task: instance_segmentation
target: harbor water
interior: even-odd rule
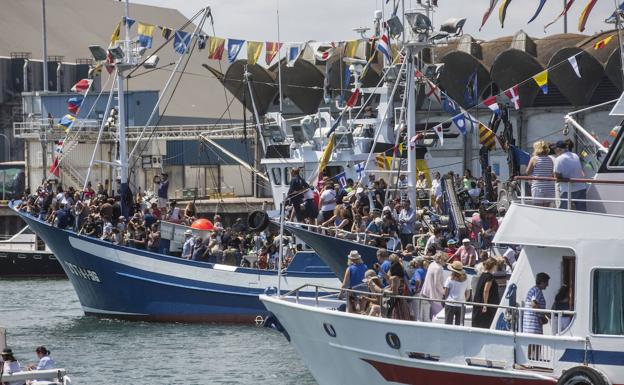
[[[0,325],[7,329],[7,345],[12,348],[17,358],[23,365],[36,362],[35,347],[42,344],[50,350],[57,365],[68,369],[68,374],[75,385],[98,384],[254,384],[258,383],[307,385],[316,383],[297,354],[280,333],[251,325],[247,326],[200,324],[168,324],[104,320],[84,316],[70,282],[63,279],[32,279],[28,280],[0,280],[1,303],[0,310]]]

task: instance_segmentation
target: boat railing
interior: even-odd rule
[[[558,193],[559,189],[555,189],[556,193],[554,198],[531,197],[530,190],[530,184],[525,182],[541,181],[544,182],[554,182],[560,184],[567,184],[567,190],[572,191],[573,184],[600,185],[624,186],[624,181],[618,180],[603,180],[584,178],[580,178],[560,179],[553,177],[521,176],[517,176],[513,179],[520,181],[520,195],[518,199],[522,204],[549,205],[552,203],[555,207],[563,207],[569,210],[574,210],[577,203],[608,204],[615,204],[619,205],[624,204],[624,200],[595,199],[581,198],[575,198],[573,194],[567,193],[565,199]],[[526,190],[529,186],[529,191]],[[565,202],[565,205],[560,205]]]
[[[305,284],[285,294],[284,297],[294,297],[296,302],[299,303],[300,297],[300,292],[315,293],[315,305],[320,307],[320,300],[325,299],[332,294],[340,299],[347,297],[345,312],[387,318],[394,306],[401,306],[398,301],[403,300],[408,308],[412,302],[417,301],[416,308],[420,308],[423,303],[455,306],[461,306],[461,325],[465,327],[464,320],[468,310],[472,312],[474,308],[496,309],[497,317],[494,318],[495,328],[502,331],[519,332],[523,330],[523,320],[525,313],[531,313],[537,316],[542,323],[551,325],[552,335],[560,337],[567,329],[575,315],[575,311],[549,309],[540,309],[528,307],[514,306],[495,304],[489,304],[467,301],[456,301],[444,299],[434,299],[416,295],[412,296],[393,294],[387,291],[376,293],[358,288],[354,289],[345,289],[309,284]],[[429,320],[424,320],[417,316],[415,320],[411,315],[403,320],[431,322]],[[379,306],[377,311],[371,311],[374,305]]]

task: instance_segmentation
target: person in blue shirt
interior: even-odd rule
[[[65,207],[62,203],[61,207],[55,212],[56,224],[58,228],[64,229],[69,226],[72,222],[72,218],[70,213]]]
[[[183,245],[182,253],[181,257],[185,259],[190,259],[193,255],[193,251],[195,243],[193,236],[192,229],[191,231],[190,229],[185,231],[185,241]]]
[[[413,296],[418,297],[420,296],[420,292],[426,276],[427,271],[424,257],[420,256],[413,259],[410,263],[410,265],[413,269],[413,273],[411,278],[408,282],[408,286],[410,290],[410,294]],[[411,306],[411,310],[415,320],[419,321],[423,321],[422,319],[418,319],[420,312],[420,300],[412,300],[410,304]]]
[[[39,359],[37,366],[33,365],[29,366],[29,370],[47,370],[55,368],[55,364],[54,360],[50,356],[50,351],[43,346],[36,347],[36,354]]]
[[[388,284],[388,273],[390,269],[391,263],[389,259],[387,250],[383,249],[378,249],[376,255],[378,262],[376,269],[378,272],[378,276],[382,282],[383,287],[386,287]]]
[[[364,264],[360,255],[356,250],[352,250],[348,256],[348,265],[342,283],[342,289],[353,289],[357,290],[359,286],[363,284],[366,272],[368,268],[366,264]],[[349,293],[347,297],[348,299],[348,312],[356,312],[357,308],[357,296],[353,293]],[[342,298],[342,291],[339,298]]]

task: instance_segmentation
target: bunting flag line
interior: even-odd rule
[[[566,15],[573,4],[575,0],[568,0],[562,12],[553,20],[549,23],[544,26],[544,32],[546,32],[547,28],[551,26],[551,25],[555,23],[562,17]]]
[[[596,50],[601,49],[608,45],[615,35],[611,35],[599,41],[594,44],[594,49]]]
[[[578,27],[579,32],[584,32],[588,18],[594,7],[597,1],[598,0],[590,0],[584,8],[579,18]]]
[[[443,110],[453,116],[452,120],[457,127],[460,132],[464,135],[466,135],[466,127],[465,116],[461,109],[454,101],[447,97],[444,97],[442,101],[442,106]]]
[[[72,97],[67,100],[67,108],[69,113],[76,115],[78,112],[82,103],[83,99],[78,97]]]
[[[270,65],[273,60],[277,55],[282,47],[282,43],[274,42],[266,42],[266,50],[265,48],[266,54],[265,61],[267,65]]]
[[[149,24],[145,24],[141,22],[138,22],[137,29],[139,45],[143,47],[150,48],[152,47],[153,34],[156,26]]]
[[[135,19],[128,18],[124,16],[122,19],[122,20],[125,26],[127,24],[130,29],[135,22]]]
[[[512,0],[504,0],[499,8],[499,20],[501,24],[501,28],[504,28],[504,24],[507,12],[508,7]]]
[[[478,90],[477,71],[475,70],[469,77],[466,84],[464,91],[464,99],[465,105],[469,108],[475,106],[478,102]]]
[[[68,132],[76,118],[76,117],[70,114],[66,114],[66,115],[62,117],[59,121],[58,125],[63,127],[65,130],[65,132]]]
[[[175,32],[173,45],[174,49],[177,53],[182,55],[188,53],[189,47],[191,42],[192,34],[184,31],[180,31],[176,30]]]
[[[480,144],[484,146],[489,150],[493,150],[496,146],[496,136],[492,130],[481,123],[479,123],[479,138]]]
[[[170,37],[173,31],[173,29],[165,27],[159,26],[159,28],[161,31],[161,35],[164,39],[168,40]]]
[[[483,14],[482,23],[480,27],[479,30],[480,32],[487,21],[494,9],[498,2],[498,0],[490,0],[490,4],[484,15]]]
[[[225,39],[211,36],[208,42],[208,59],[217,60],[222,60],[225,46]]]
[[[249,65],[253,65],[257,64],[257,62],[260,56],[262,49],[263,44],[262,42],[254,41],[247,41],[247,57],[248,63]]]
[[[545,70],[532,77],[534,78],[533,79],[541,90],[542,90],[543,94],[548,94],[548,70]]]
[[[244,40],[234,39],[228,39],[228,47],[227,45],[228,53],[228,61],[229,63],[233,63],[236,59],[241,50],[243,45],[245,41]]]
[[[605,23],[611,24],[615,24],[617,21],[617,15],[618,11],[620,13],[624,12],[624,1],[619,5],[618,10],[614,11],[610,17],[606,19],[605,18]]]
[[[480,123],[478,119],[477,119],[468,112],[462,110],[466,129],[468,132],[468,126],[470,126],[470,128],[469,133],[473,133],[475,129],[476,126],[477,128],[479,123]]]
[[[433,130],[438,136],[438,138],[440,142],[440,146],[443,146],[444,142],[444,138],[443,125],[441,124],[437,124],[433,129]]]
[[[433,97],[438,103],[442,103],[441,91],[433,82],[426,77],[417,69],[415,74],[417,78],[424,81],[425,88],[424,89],[425,95],[429,98]]]
[[[515,109],[515,110],[519,110],[521,107],[520,95],[519,91],[519,87],[518,85],[514,85],[514,86],[504,91],[505,94],[513,105]]]
[[[119,40],[121,31],[121,22],[119,22],[113,32],[111,36],[110,46],[114,46],[117,41]]]
[[[287,67],[294,67],[295,63],[299,58],[303,50],[303,46],[297,43],[294,43],[289,45],[288,50],[287,63]]]
[[[361,40],[350,40],[352,41],[348,41],[345,43],[343,56],[345,57],[354,58],[356,57],[359,46],[360,46]]]
[[[385,32],[379,39],[376,44],[376,47],[375,45],[377,51],[381,52],[388,62],[392,62],[391,52],[390,41],[389,37]]]
[[[89,89],[90,88],[93,81],[93,79],[81,79],[81,80],[77,82],[73,87],[72,85],[71,91],[76,92],[81,94],[85,94]]]
[[[391,156],[387,156],[383,153],[379,153],[378,155],[377,153],[375,158],[377,167],[382,170],[390,170],[391,168],[391,164],[392,158]]]
[[[568,60],[572,67],[574,71],[578,78],[581,78],[580,70],[576,57],[578,55],[574,55],[569,58],[568,59]]]
[[[541,12],[547,0],[540,0],[540,3],[535,13],[532,18],[527,22],[530,23],[536,19]]]
[[[483,101],[484,104],[493,112],[497,115],[500,115],[501,112],[499,104],[498,104],[496,96],[491,96]]]

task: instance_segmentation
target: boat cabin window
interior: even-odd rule
[[[608,168],[619,169],[624,168],[624,136],[621,136],[619,142],[617,143],[617,147],[613,153],[610,160],[608,164]]]
[[[273,180],[274,185],[282,185],[282,177],[281,168],[277,168],[277,167],[271,169]]]
[[[624,335],[624,270],[608,269],[596,269],[593,273],[593,292],[592,315],[592,332],[595,334],[608,335]]]
[[[287,185],[291,184],[290,183],[291,176],[290,171],[291,168],[287,167],[285,169],[284,167],[285,183]],[[301,176],[303,177],[304,176],[300,174],[300,176]]]
[[[327,166],[323,172],[323,176],[326,176],[330,178],[334,178],[336,176],[340,174],[345,170],[342,166]]]

